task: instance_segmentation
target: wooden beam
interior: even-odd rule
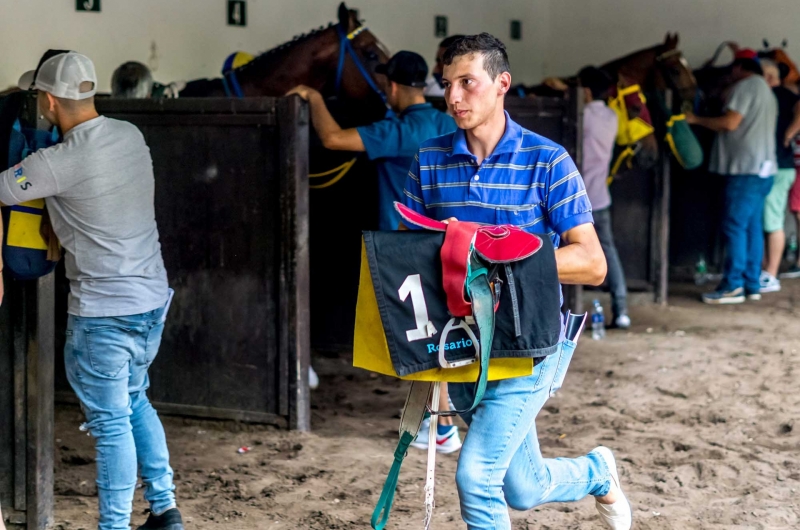
[[[28,329],[27,352],[28,365],[27,376],[27,407],[28,423],[27,446],[28,463],[27,512],[27,530],[43,530],[52,527],[54,503],[53,490],[54,440],[54,369],[55,359],[54,348],[55,274],[50,274],[35,281],[25,282],[25,292]]]
[[[671,174],[671,154],[665,142],[661,142],[660,149],[661,164],[656,168],[656,182],[653,205],[652,237],[654,253],[652,264],[654,273],[655,287],[655,295],[654,300],[656,304],[666,305],[668,301],[669,263],[669,246]],[[664,93],[665,106],[667,110],[672,110],[672,91],[667,89]],[[670,116],[664,116],[664,123]]]
[[[281,98],[277,105],[277,121],[279,125],[280,175],[281,236],[280,269],[280,317],[279,348],[281,363],[279,373],[280,397],[288,396],[288,415],[290,428],[305,431],[310,431],[310,393],[308,383],[308,370],[310,363],[310,276],[309,253],[308,144],[309,113],[307,104],[296,98]]]

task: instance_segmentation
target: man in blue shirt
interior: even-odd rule
[[[376,73],[386,77],[386,97],[396,115],[366,126],[347,129],[342,129],[330,114],[320,93],[306,86],[297,86],[286,95],[296,94],[309,102],[314,127],[326,149],[365,152],[371,160],[376,160],[379,180],[379,230],[396,230],[400,224],[400,217],[394,207],[394,202],[402,202],[404,184],[415,155],[421,143],[428,139],[452,132],[457,128],[453,118],[433,108],[425,99],[424,93],[428,71],[427,63],[420,55],[409,51],[400,51],[392,57],[386,65],[377,65]],[[458,430],[449,417],[440,417],[437,429],[437,450],[445,454],[459,450],[461,446]],[[412,446],[421,449],[427,449],[429,422],[427,418],[423,427]],[[440,409],[448,406],[447,385],[443,385],[440,403]]]
[[[376,73],[387,76],[386,93],[389,104],[397,115],[366,126],[342,130],[331,115],[318,91],[305,86],[297,86],[286,95],[297,94],[309,102],[314,127],[326,149],[365,152],[370,159],[376,160],[379,175],[379,230],[397,230],[401,219],[393,206],[394,201],[402,201],[403,186],[415,154],[423,141],[455,130],[456,126],[451,117],[435,109],[425,101],[424,93],[428,69],[424,59],[414,52],[400,51],[391,58],[389,62],[376,68]]]
[[[447,105],[459,128],[454,133],[423,142],[409,174],[404,192],[406,205],[430,217],[496,224],[513,224],[550,237],[555,245],[560,283],[600,285],[606,274],[606,262],[592,222],[591,208],[579,171],[563,147],[517,125],[504,111],[504,96],[512,84],[505,47],[499,40],[486,33],[465,37],[449,47],[445,55],[443,79]],[[508,507],[525,511],[543,503],[576,501],[592,494],[603,522],[612,530],[630,530],[632,510],[620,487],[614,456],[610,450],[601,446],[582,457],[571,459],[546,459],[541,456],[534,420],[546,401],[561,386],[576,343],[564,340],[558,352],[537,363],[531,376],[489,382],[480,406],[463,417],[470,427],[460,455],[456,478],[463,517],[469,530],[511,530]],[[468,409],[474,396],[474,384],[450,384],[450,395],[457,409]]]

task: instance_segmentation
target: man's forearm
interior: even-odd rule
[[[724,132],[732,130],[730,120],[727,116],[714,117],[696,116],[693,123],[709,129],[715,132]]]
[[[607,264],[602,250],[587,248],[586,244],[580,243],[572,243],[556,249],[555,254],[559,279],[560,283],[565,284],[588,285],[600,285],[604,281],[607,271]]]
[[[328,110],[323,98],[319,93],[313,93],[309,99],[309,103],[311,110],[311,115],[313,124],[316,131],[321,140],[325,143],[334,135],[342,130]]]

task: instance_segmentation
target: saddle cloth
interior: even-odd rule
[[[387,232],[365,232],[354,344],[354,366],[406,379],[457,382],[475,381],[478,367],[459,364],[476,360],[474,327],[466,323],[471,315],[471,301],[465,287],[476,272],[491,277],[494,336],[489,330],[491,361],[488,374],[490,380],[529,375],[533,367],[531,360],[556,352],[561,330],[559,290],[554,249],[549,238],[532,236],[511,227],[475,227],[473,235],[463,233],[470,223],[451,223],[446,233],[425,231]],[[443,367],[439,356],[442,351],[448,364],[456,364],[455,368]],[[476,270],[475,264],[489,266],[492,270]],[[459,230],[453,240],[450,233],[454,229]],[[470,245],[474,253],[469,257]]]

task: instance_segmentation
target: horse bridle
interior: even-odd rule
[[[391,107],[388,102],[386,95],[377,85],[369,72],[354,49],[351,42],[359,35],[368,29],[366,26],[360,26],[351,32],[346,34],[340,24],[335,27],[339,36],[340,46],[339,57],[336,75],[335,86],[335,93],[339,95],[342,80],[346,57],[350,56],[363,78],[368,85],[383,101],[387,109],[387,116],[392,113]]]
[[[668,60],[677,57],[679,62],[687,68],[689,72],[693,79],[695,78],[688,67],[688,64],[684,58],[681,50],[677,49],[672,49],[664,52],[656,57],[655,62],[658,64],[664,64]],[[673,84],[675,89],[681,90],[677,85],[671,78],[668,74],[666,77]],[[696,106],[697,101],[693,102]],[[695,99],[697,99],[697,95],[696,93]],[[695,84],[696,87],[696,80],[694,80]]]

